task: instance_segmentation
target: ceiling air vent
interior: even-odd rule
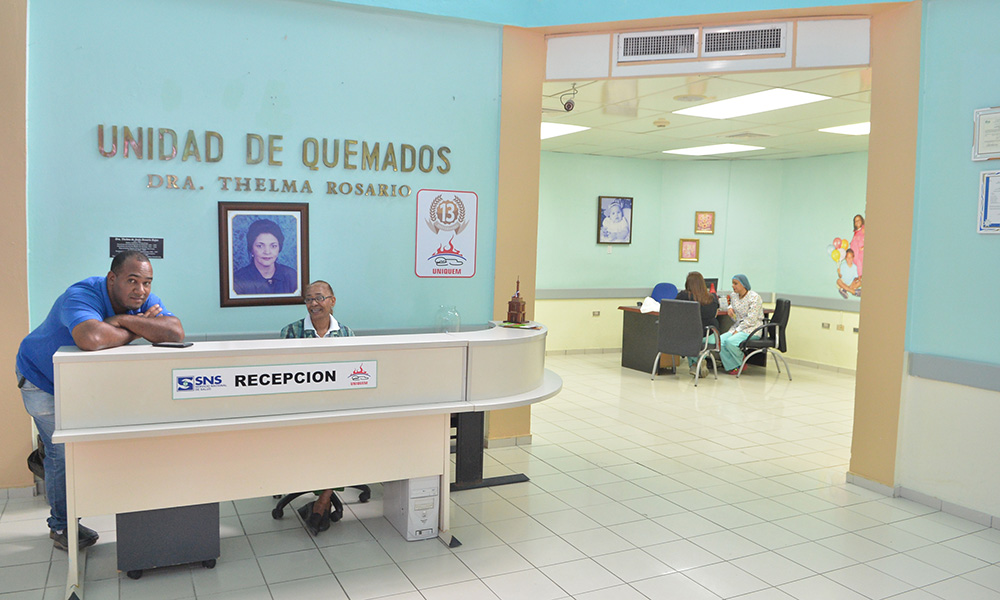
[[[725,136],[726,138],[747,139],[752,139],[761,138],[772,137],[772,135],[753,132],[741,132],[732,134]]]
[[[626,33],[618,34],[617,53],[618,62],[654,61],[697,57],[698,29],[687,30],[678,30]]]
[[[707,57],[732,56],[742,56],[768,54],[786,54],[786,39],[787,23],[766,24],[705,28],[704,35],[702,56]]]

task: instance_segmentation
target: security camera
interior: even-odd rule
[[[578,92],[575,82],[574,84],[573,82],[571,90],[559,96],[559,100],[566,112],[571,112],[575,107],[575,103],[574,98]]]

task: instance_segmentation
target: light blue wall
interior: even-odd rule
[[[380,7],[525,27],[538,27],[585,23],[607,22],[675,16],[698,15],[733,12],[774,10],[826,6],[864,5],[878,3],[874,0],[825,0],[820,4],[812,0],[704,0],[697,2],[685,0],[506,0],[499,2],[492,0],[341,0],[348,3]]]
[[[537,285],[543,289],[629,288],[651,286],[660,280],[682,284],[690,269],[725,281],[737,273],[746,273],[755,289],[836,299],[836,266],[825,251],[834,237],[850,236],[852,215],[864,212],[867,152],[792,160],[667,162],[549,153],[542,154]],[[596,240],[596,196],[619,195],[635,197],[633,243],[629,246],[614,246],[611,255]],[[694,235],[695,211],[715,211],[717,226],[713,235]],[[700,239],[700,258],[696,263],[678,261],[678,245],[680,238]]]
[[[337,316],[356,329],[431,326],[439,304],[456,304],[466,323],[486,322],[491,316],[495,241],[501,37],[500,27],[333,4],[267,0],[178,0],[169,2],[34,2],[30,6],[28,102],[28,210],[30,311],[32,326],[40,322],[56,296],[70,283],[108,270],[109,236],[165,238],[165,260],[154,260],[155,290],[191,333],[270,332],[305,314],[302,306],[219,308],[217,202],[309,202],[311,277],[331,280],[338,295]],[[414,275],[415,193],[422,188],[469,190],[480,196],[477,276],[461,280],[419,279]],[[301,139],[310,137],[450,147],[451,170],[448,174],[334,169],[312,172],[301,163]],[[225,138],[224,157],[217,163],[125,159],[100,157],[97,147],[98,124],[172,128],[178,132],[216,130]],[[221,192],[216,178],[223,176],[310,180],[314,194]],[[408,198],[376,198],[325,194],[326,180],[409,185],[415,192]],[[244,134],[283,135],[282,167],[245,163]],[[146,189],[148,173],[190,175],[201,191]]]
[[[849,243],[853,235],[853,219],[856,214],[865,214],[868,153],[852,153],[815,158],[783,161],[781,204],[774,225],[780,233],[777,237],[777,251],[781,268],[777,275],[776,284],[780,290],[805,289],[817,291],[811,294],[836,298],[837,265],[826,250],[835,238],[846,238]]]
[[[916,185],[908,303],[907,351],[998,364],[997,335],[991,331],[1000,290],[1000,236],[976,233],[977,197],[980,171],[1000,169],[996,162],[971,162],[973,110],[1000,104],[1000,52],[995,45],[996,24],[1000,19],[1000,4],[992,0],[928,0],[924,2]]]
[[[660,165],[652,161],[587,156],[542,152],[540,165],[539,236],[536,277],[538,288],[593,288],[645,286],[650,282],[650,267],[656,264],[663,251],[663,237],[660,233],[662,204],[659,200],[661,194]],[[597,245],[598,199],[600,195],[633,197],[632,243],[628,245],[612,245],[612,254],[607,253],[607,245]]]

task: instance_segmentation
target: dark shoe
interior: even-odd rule
[[[315,536],[319,533],[325,531],[330,528],[331,522],[331,511],[329,507],[323,514],[313,513],[314,502],[310,502],[299,509],[300,516],[307,529],[311,534]]]
[[[838,289],[839,294],[841,295],[843,299],[847,299],[848,298],[848,294],[845,290],[841,289]]]
[[[99,534],[95,531],[78,523],[78,549],[83,549],[95,544],[99,538]],[[66,530],[58,531],[54,530],[50,530],[50,537],[54,542],[55,547],[62,550],[68,550],[68,535]]]

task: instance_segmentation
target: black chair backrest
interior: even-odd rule
[[[786,327],[788,322],[790,309],[790,300],[786,299],[778,298],[775,304],[775,308],[770,321],[778,325],[778,336],[776,348],[783,353],[786,352]]]
[[[662,300],[660,304],[657,351],[663,353],[684,356],[697,356],[702,348],[704,334],[702,329],[699,304],[693,301],[673,300]]]

